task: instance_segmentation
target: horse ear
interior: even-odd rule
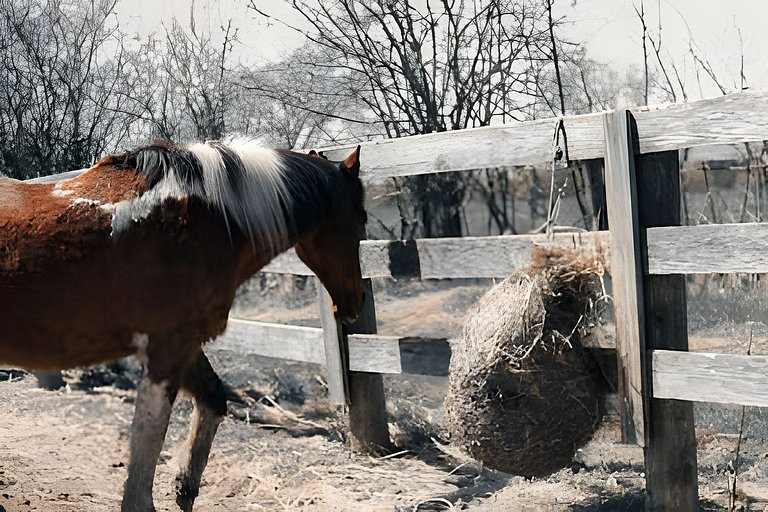
[[[319,158],[327,160],[327,158],[323,153],[322,151],[318,153],[318,152],[314,150],[310,150],[310,151],[308,154],[308,156],[312,157]]]
[[[347,171],[355,177],[359,177],[360,165],[359,157],[360,153],[360,146],[358,145],[354,152],[347,157],[341,164],[342,170]]]

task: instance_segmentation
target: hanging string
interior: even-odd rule
[[[551,170],[550,191],[548,207],[548,213],[546,225],[546,232],[548,239],[552,239],[553,235],[554,226],[559,215],[561,199],[565,184],[558,191],[557,197],[555,199],[555,172],[558,166],[558,161],[563,161],[562,167],[566,167],[570,164],[570,160],[568,152],[567,135],[564,124],[564,120],[561,116],[557,122],[553,136],[552,147],[552,163]]]

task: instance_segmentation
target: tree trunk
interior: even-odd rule
[[[418,215],[421,226],[421,236],[426,238],[445,237],[458,237],[462,235],[461,211],[460,211],[464,188],[463,180],[456,174],[451,175],[434,174],[416,176],[409,180],[411,187],[413,200],[417,207]]]

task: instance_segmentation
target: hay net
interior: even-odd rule
[[[539,247],[533,251],[531,265],[514,273],[489,291],[468,313],[461,343],[454,344],[451,373],[464,376],[477,375],[495,368],[502,361],[510,372],[524,371],[525,363],[535,349],[555,355],[572,347],[571,341],[576,330],[587,324],[586,319],[597,315],[598,304],[606,298],[602,279],[605,272],[603,252],[599,249],[588,251],[576,251],[558,248]]]

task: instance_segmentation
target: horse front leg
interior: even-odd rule
[[[135,411],[132,426],[130,449],[130,459],[122,504],[121,512],[155,512],[152,490],[157,462],[165,437],[173,404],[177,393],[177,385],[168,381],[155,382],[150,376],[145,363],[144,373],[138,386]]]
[[[227,410],[226,389],[212,368],[205,354],[201,352],[195,362],[184,374],[181,384],[182,389],[191,395],[194,408],[188,437],[179,455],[180,471],[176,479],[176,501],[181,510],[187,512],[192,510],[194,501],[198,494],[202,473],[207,463],[213,440],[219,425],[225,416]]]

